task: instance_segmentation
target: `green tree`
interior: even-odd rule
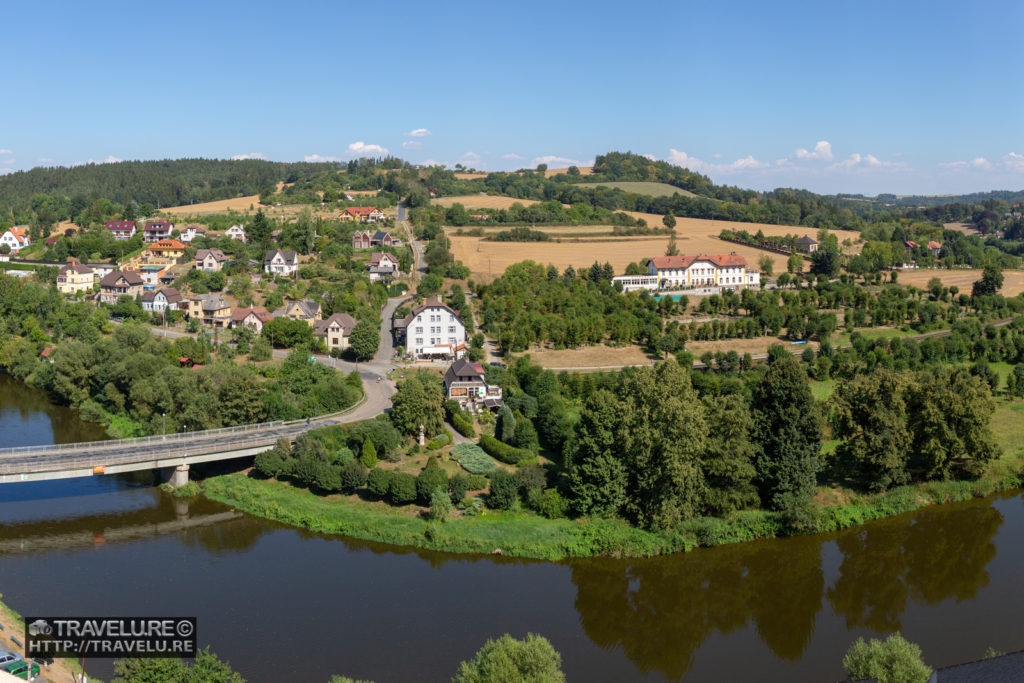
[[[797,360],[787,353],[773,362],[764,375],[753,388],[751,406],[755,447],[755,464],[762,504],[777,509],[782,507],[782,494],[791,494],[799,498],[808,498],[812,495],[820,465],[819,455],[822,437],[821,419],[815,406],[807,376]]]
[[[771,256],[767,254],[760,254],[758,265],[760,271],[769,277],[773,275],[774,262]]]
[[[503,404],[499,410],[498,414],[497,435],[500,440],[506,443],[512,444],[514,439],[516,424],[516,419],[512,410],[509,406]]]
[[[500,469],[491,474],[490,491],[487,500],[488,506],[494,509],[505,510],[511,510],[518,498],[519,480],[515,474]]]
[[[662,221],[666,228],[670,230],[674,229],[676,225],[676,219],[674,215],[670,213],[666,213],[663,217]]]
[[[753,422],[745,401],[738,393],[724,396],[709,398],[704,402],[707,410],[708,440],[702,464],[708,487],[706,507],[713,514],[725,514],[734,511],[758,506],[759,501],[757,490],[753,483],[757,473],[753,463],[755,451],[750,438]]]
[[[360,321],[354,326],[350,335],[350,347],[358,360],[363,361],[367,361],[373,359],[378,349],[380,342],[380,335],[378,325],[367,319]]]
[[[698,513],[703,507],[706,487],[699,460],[705,449],[707,432],[704,419],[704,409],[692,387],[689,376],[673,359],[659,364],[656,368],[642,368],[624,379],[620,393],[620,418],[618,423],[617,438],[621,452],[625,454],[629,485],[625,509],[639,525],[651,528],[670,528]]]
[[[620,458],[615,432],[619,417],[619,410],[617,398],[608,391],[603,389],[595,392],[587,399],[575,428],[574,437],[569,447],[568,479],[574,507],[580,514],[604,517],[614,516],[622,507],[626,498],[627,475],[625,466]]]
[[[497,640],[489,639],[471,660],[461,663],[453,679],[453,683],[558,683],[565,682],[565,676],[561,669],[561,657],[546,638],[530,633],[522,640],[517,640],[506,634]]]
[[[360,461],[367,469],[373,469],[376,465],[378,461],[377,452],[375,447],[371,438],[364,439],[361,449]]]
[[[906,395],[913,381],[905,374],[878,367],[874,372],[838,384],[831,400],[833,436],[842,440],[836,449],[836,457],[843,468],[858,478],[864,486],[874,491],[883,491],[890,487],[908,483],[907,459],[911,442],[911,436],[907,423]]]
[[[679,250],[676,241],[676,237],[674,233],[670,237],[666,250],[665,255],[668,256],[674,256],[679,255]]]
[[[433,436],[443,431],[444,413],[443,401],[444,397],[442,389],[436,382],[429,380],[424,381],[415,377],[398,383],[397,391],[392,400],[393,407],[390,418],[395,427],[409,435],[418,436],[420,424],[424,426],[426,436]]]
[[[787,264],[787,272],[790,274],[797,273],[802,271],[804,258],[799,254],[793,253],[788,257]]]
[[[986,295],[993,295],[997,293],[1003,284],[1004,277],[1001,268],[993,263],[984,267],[981,280],[975,281],[972,287],[972,296],[975,297]]]
[[[269,243],[272,230],[272,225],[261,207],[257,212],[252,220],[246,229],[246,236],[249,242],[259,245],[265,245]]]
[[[842,663],[848,678],[854,680],[875,679],[882,683],[925,683],[930,678],[932,671],[923,661],[919,646],[903,638],[900,633],[896,632],[883,640],[871,639],[869,643],[860,638],[851,646],[845,655]]]

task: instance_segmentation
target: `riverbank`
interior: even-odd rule
[[[0,602],[0,649],[24,655],[24,647],[13,641],[12,636],[22,643],[24,642],[25,626],[20,614],[2,602]],[[36,681],[50,681],[54,683],[74,683],[78,680],[77,674],[81,672],[81,668],[75,660],[65,659],[58,659],[46,667],[41,667],[41,672]]]
[[[883,494],[867,495],[846,491],[837,496],[819,496],[812,516],[797,527],[777,512],[758,510],[743,511],[725,518],[707,517],[693,519],[672,530],[653,532],[633,527],[621,520],[593,519],[549,519],[525,512],[486,512],[478,516],[458,518],[443,524],[408,515],[384,503],[365,501],[354,496],[321,496],[285,482],[259,479],[239,473],[213,477],[202,483],[206,497],[252,515],[327,534],[339,534],[359,539],[454,553],[496,554],[547,560],[588,557],[645,557],[690,551],[694,548],[795,535],[830,532],[917,510],[927,506],[978,498],[1024,486],[1024,478],[1019,471],[970,481],[932,482],[896,488]]]

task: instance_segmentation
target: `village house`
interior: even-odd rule
[[[162,313],[167,310],[178,310],[183,298],[176,288],[162,288],[156,291],[147,291],[142,294],[142,306],[144,311],[156,313]]]
[[[402,243],[400,239],[391,236],[389,232],[379,231],[372,233],[369,231],[357,231],[353,236],[353,248],[356,249],[370,248],[376,246],[400,246]]]
[[[277,249],[279,250],[271,250],[266,253],[264,264],[264,270],[267,274],[287,276],[294,275],[298,270],[298,254],[294,251]]]
[[[325,343],[329,351],[339,350],[343,351],[349,347],[349,340],[352,329],[356,326],[357,322],[349,313],[335,313],[325,320],[321,320],[315,323],[315,334],[325,338]]]
[[[186,245],[179,241],[174,239],[164,239],[151,244],[147,249],[150,255],[172,261],[182,258],[186,249]]]
[[[374,252],[366,267],[369,272],[369,278],[372,282],[385,280],[389,280],[399,272],[399,262],[398,258],[391,254],[386,252]]]
[[[100,301],[104,303],[115,304],[121,296],[136,297],[142,293],[143,281],[139,273],[134,271],[114,271],[100,279]]]
[[[413,359],[439,358],[456,359],[465,354],[465,327],[456,312],[438,299],[429,299],[413,308],[411,313],[396,326],[400,333],[404,329],[406,354]]]
[[[196,237],[205,237],[207,233],[205,227],[198,225],[189,225],[180,233],[179,238],[180,241],[188,243],[192,242]]]
[[[658,289],[712,286],[729,288],[756,286],[760,284],[760,272],[749,270],[743,257],[731,253],[727,255],[667,256],[658,256],[651,259],[648,266],[648,275],[658,275]]]
[[[185,300],[187,316],[191,319],[199,320],[202,324],[218,328],[227,328],[231,320],[231,308],[227,301],[219,294],[203,294]]]
[[[23,227],[10,227],[0,235],[0,246],[7,245],[10,249],[10,253],[17,253],[22,249],[30,245],[31,243],[28,233]]]
[[[245,229],[240,225],[236,224],[227,229],[224,234],[231,239],[237,240],[243,243],[247,242]]]
[[[321,305],[315,300],[303,300],[286,303],[284,307],[273,312],[273,318],[286,317],[293,320],[302,320],[306,322],[311,326],[314,326],[316,322],[322,319],[322,312]]]
[[[227,259],[226,255],[219,249],[198,249],[196,255],[195,268],[207,273],[217,272],[223,269]]]
[[[346,207],[343,211],[340,217],[342,221],[356,221],[362,223],[375,223],[384,221],[386,218],[386,213],[375,207]]]
[[[248,307],[234,310],[231,315],[230,325],[232,328],[239,327],[247,327],[259,335],[262,331],[264,324],[273,319],[273,315],[263,307]]]
[[[91,292],[95,282],[95,277],[93,269],[78,262],[73,261],[59,270],[57,276],[57,287],[59,291],[65,294],[73,294],[80,291],[85,292]]]
[[[105,229],[109,231],[115,241],[127,241],[136,234],[136,225],[135,221],[119,221],[109,221],[105,223]]]
[[[927,247],[930,252],[937,258],[940,253],[943,245],[939,242],[933,240],[928,242]]]
[[[490,214],[470,214],[470,218],[480,221],[486,221],[490,219]]]
[[[453,363],[444,374],[444,381],[447,398],[459,402],[462,407],[474,407],[478,405],[489,409],[498,408],[502,403],[502,391],[500,386],[490,385],[486,382],[484,369],[481,365],[471,362],[465,358],[461,358]]]
[[[818,250],[818,245],[817,241],[805,235],[795,241],[795,247],[797,251],[812,254]]]
[[[164,239],[170,238],[175,225],[169,221],[161,220],[156,221],[149,221],[145,223],[143,238],[146,243],[154,243]]]

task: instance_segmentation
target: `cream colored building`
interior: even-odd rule
[[[74,294],[77,292],[92,292],[96,278],[93,270],[87,266],[77,262],[72,262],[58,271],[57,280],[57,286],[59,291],[65,294]]]

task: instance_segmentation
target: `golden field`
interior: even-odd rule
[[[945,287],[957,286],[961,293],[970,294],[973,282],[981,279],[983,272],[979,269],[919,269],[898,271],[897,284],[912,285],[921,289],[925,289],[929,280],[938,277]],[[1014,296],[1024,292],[1024,271],[1014,270],[1005,270],[1003,287],[1000,292],[1005,296]]]
[[[219,213],[226,213],[231,211],[246,212],[252,207],[254,212],[259,206],[259,194],[228,199],[175,207],[171,207],[159,209],[161,212],[173,215],[193,215]]]

